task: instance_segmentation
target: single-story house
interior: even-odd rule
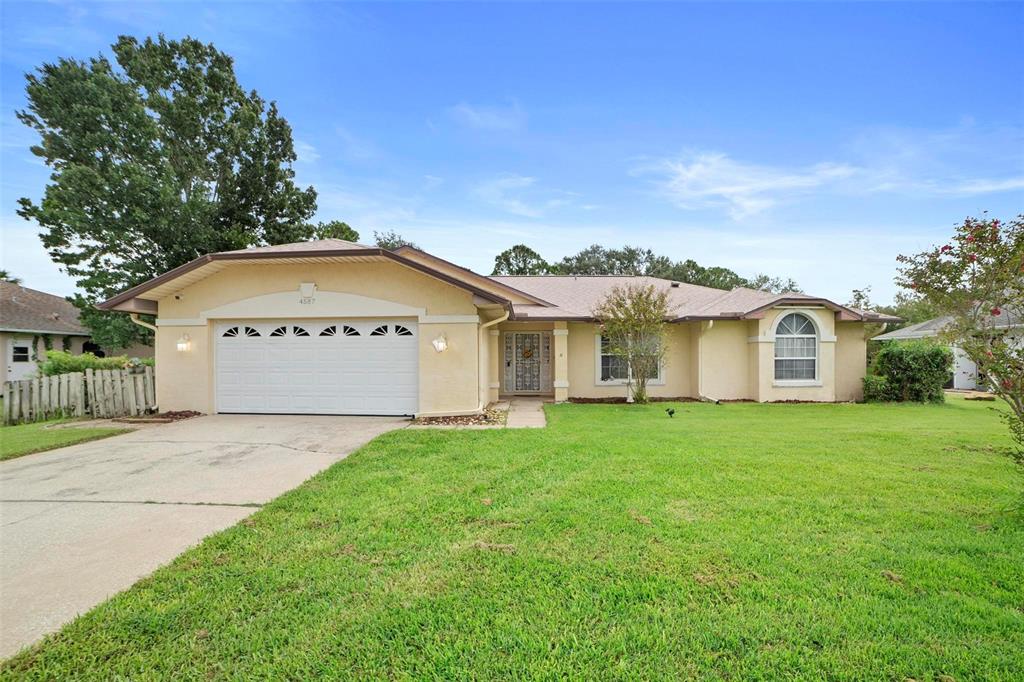
[[[0,374],[6,382],[36,377],[38,362],[44,360],[46,349],[65,350],[75,354],[91,352],[101,356],[105,354],[130,354],[135,357],[152,357],[153,349],[147,346],[134,346],[129,349],[104,349],[91,342],[89,330],[79,322],[79,309],[64,298],[5,281],[0,281],[0,344],[3,348],[3,357]]]
[[[592,310],[613,286],[633,281],[668,290],[672,309],[666,361],[649,385],[651,396],[766,401],[850,401],[860,399],[866,359],[865,323],[896,320],[804,294],[774,294],[742,288],[726,291],[649,277],[533,276],[483,276],[415,248],[404,247],[391,251],[338,240],[323,240],[208,254],[117,295],[98,307],[128,313],[139,323],[139,314],[155,315],[157,393],[160,410],[195,410],[208,413],[273,413],[443,415],[475,413],[501,396],[538,395],[557,400],[625,397],[628,370],[619,358],[607,354]]]
[[[954,363],[952,374],[945,388],[964,390],[975,390],[984,389],[984,377],[979,376],[977,365],[958,347],[951,346]],[[915,339],[936,338],[949,323],[951,318],[944,316],[911,325],[873,337],[872,341],[903,341]],[[1024,344],[1024,317],[1004,309],[998,317],[990,317],[989,321],[995,329],[1007,329],[1011,336],[1015,338],[1017,344]]]

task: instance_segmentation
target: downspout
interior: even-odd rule
[[[141,320],[138,313],[130,313],[130,317],[131,321],[138,325],[148,329],[156,333],[158,328],[154,325],[147,322]]]
[[[154,351],[155,349],[155,344],[156,340],[155,335],[158,330],[156,326],[147,322],[141,320],[138,313],[130,313],[129,317],[132,322],[138,325],[154,332]],[[154,411],[159,413],[159,406],[154,404]]]
[[[481,331],[495,325],[508,320],[510,316],[510,310],[506,309],[502,316],[500,317],[485,323],[480,326]],[[479,396],[477,411],[482,411],[486,405],[483,400],[483,396]],[[478,368],[479,366],[479,348],[478,350]],[[488,380],[488,391],[490,382]],[[501,365],[500,360],[499,362],[499,368]],[[489,343],[489,340],[485,342]]]
[[[703,394],[704,386],[704,368],[703,345],[703,340],[705,329],[701,321],[698,338],[698,386],[697,397],[700,402],[708,402],[716,404],[720,404],[718,400],[708,397]],[[714,320],[707,320],[707,330],[711,329],[714,325]]]

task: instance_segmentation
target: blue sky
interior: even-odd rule
[[[374,230],[395,229],[433,253],[487,273],[497,252],[523,241],[553,261],[593,243],[640,245],[679,259],[795,278],[808,292],[846,301],[852,288],[870,285],[878,303],[892,299],[896,255],[939,243],[958,219],[986,210],[1005,219],[1024,209],[1024,3],[806,4],[446,4],[4,2],[0,51],[3,265],[32,287],[68,295],[75,285],[50,262],[31,225],[14,215],[18,196],[40,197],[48,172],[27,150],[34,138],[13,116],[24,103],[24,74],[45,61],[107,53],[119,34],[195,36],[233,55],[241,84],[276,102],[295,130],[298,180],[319,190],[319,218],[346,220],[369,241]]]

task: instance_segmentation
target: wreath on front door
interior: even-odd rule
[[[534,349],[524,349],[522,352],[522,356],[524,359],[528,359],[532,357],[534,353]]]

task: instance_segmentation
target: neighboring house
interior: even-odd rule
[[[976,365],[959,347],[951,346],[954,362],[952,376],[945,387],[963,390],[973,390],[984,389],[984,378],[980,376]],[[950,317],[940,317],[911,325],[873,337],[872,341],[901,341],[937,337],[950,321]],[[1024,317],[1015,314],[1011,311],[1003,311],[999,317],[988,318],[996,329],[1008,329],[1017,344],[1024,344]]]
[[[768,401],[846,401],[860,399],[866,359],[865,323],[897,319],[843,306],[822,298],[800,294],[777,295],[743,288],[726,291],[647,277],[540,276],[532,277],[485,277],[408,246],[391,252],[335,239],[208,254],[99,304],[101,309],[156,315],[157,392],[160,409],[231,413],[290,413],[439,415],[477,412],[500,396],[533,395],[556,399],[625,397],[628,370],[620,359],[606,354],[592,311],[614,285],[636,282],[666,289],[672,308],[666,363],[648,386],[651,396]]]
[[[44,360],[47,347],[57,350],[66,350],[73,353],[92,352],[102,356],[106,352],[90,341],[89,331],[79,323],[79,310],[64,298],[11,283],[0,281],[0,344],[3,348],[3,359],[0,372],[4,382],[36,377],[38,361]],[[120,349],[116,354],[127,352],[136,357],[152,357],[152,347],[138,346],[127,349]]]

